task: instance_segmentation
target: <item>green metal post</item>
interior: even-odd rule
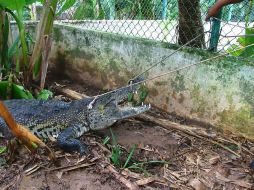
[[[221,24],[220,20],[217,20],[220,19],[221,19],[222,15],[222,9],[221,9],[217,16],[217,18],[219,19],[213,19],[212,22],[212,26],[211,35],[210,39],[209,50],[212,51],[216,52],[217,51],[218,41],[219,41]]]

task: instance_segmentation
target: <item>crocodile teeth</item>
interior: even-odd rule
[[[150,104],[143,106],[146,108],[150,109],[151,108],[151,104],[149,103]]]
[[[142,102],[141,105],[144,106],[144,102]],[[146,105],[145,104],[145,106],[146,106]]]

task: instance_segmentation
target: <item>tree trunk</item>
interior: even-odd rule
[[[188,46],[200,48],[204,48],[205,46],[204,28],[201,20],[201,16],[199,0],[178,0],[179,16],[178,34],[179,32],[178,41],[179,45],[183,45],[190,41],[199,35],[199,37],[188,45]]]

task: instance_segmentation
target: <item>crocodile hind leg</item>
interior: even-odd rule
[[[57,146],[63,150],[66,151],[77,151],[82,155],[86,154],[87,152],[87,145],[76,139],[74,138],[77,137],[77,132],[75,128],[73,127],[69,127],[67,128],[61,132],[57,138]]]

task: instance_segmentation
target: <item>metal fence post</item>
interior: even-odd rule
[[[162,19],[165,20],[167,15],[167,4],[168,4],[167,0],[163,0],[162,3]]]
[[[222,11],[224,10],[221,9],[218,14],[217,17],[219,19],[213,19],[212,21],[212,25],[211,34],[209,46],[208,50],[211,51],[212,51],[216,52],[217,50],[218,43],[220,35],[221,23],[220,18],[221,20],[222,15]]]

